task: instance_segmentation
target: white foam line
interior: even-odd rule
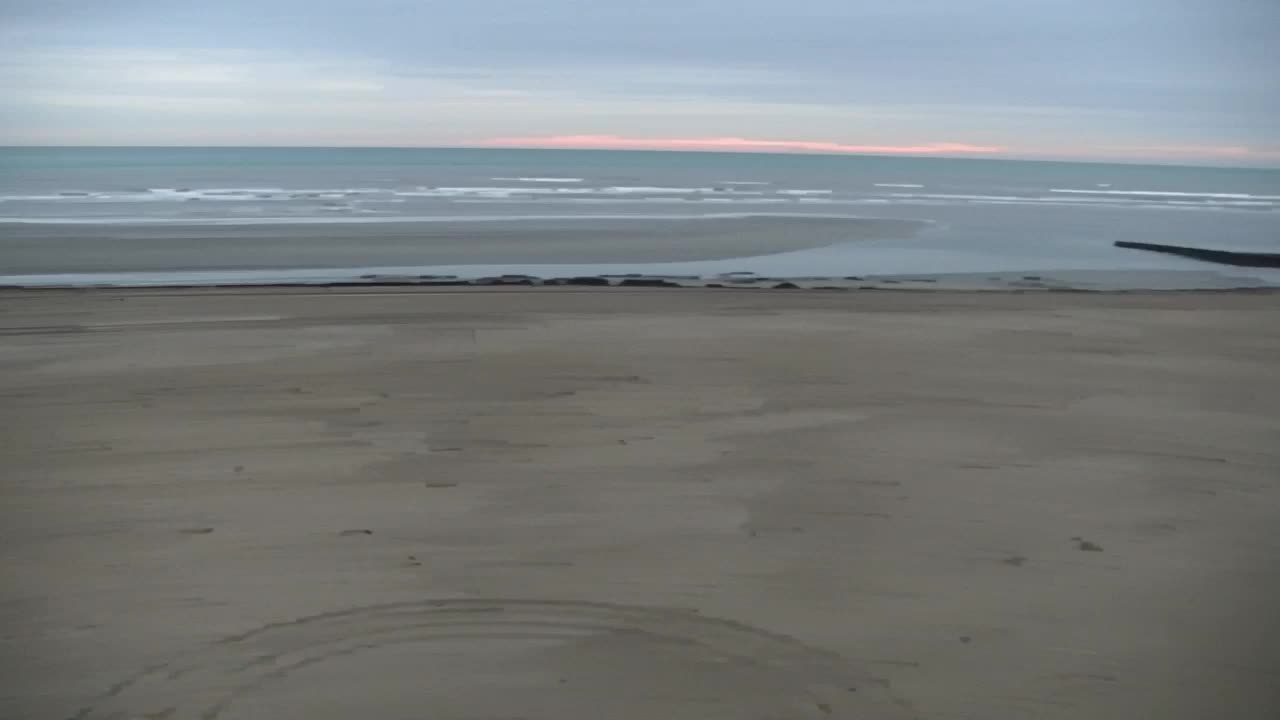
[[[625,198],[621,196],[595,196],[593,197],[558,197],[552,200],[533,200],[502,198],[463,197],[451,199],[451,204],[485,204],[502,205],[532,203],[543,205],[596,204],[621,206],[648,203],[696,207],[700,205],[715,204],[759,205],[764,204],[794,204],[797,199],[788,197],[710,197],[688,198],[665,196],[657,197]],[[750,195],[750,193],[725,193],[735,195]]]
[[[901,183],[875,183],[874,187],[893,188],[923,188],[926,186],[921,184]]]
[[[993,196],[979,195],[945,194],[909,193],[891,193],[890,197],[905,199],[953,200],[991,200],[1012,201],[1029,200],[1029,198],[1025,198],[1014,196]]]
[[[504,199],[525,196],[596,195],[601,196],[636,195],[728,195],[747,196],[764,194],[758,192],[709,187],[616,186],[593,188],[589,187],[555,188],[533,187],[441,187],[431,188],[423,187],[410,191],[395,191],[394,195],[412,197],[440,197],[444,198],[467,197],[483,197]],[[805,193],[830,192],[826,191],[800,191]]]
[[[1280,200],[1280,196],[1274,195],[1255,195],[1244,193],[1220,193],[1198,192],[1162,191],[1138,190],[1101,190],[1087,189],[1056,188],[1048,190],[1052,193],[1096,195],[1122,195],[1152,197],[1195,197],[1252,200]]]

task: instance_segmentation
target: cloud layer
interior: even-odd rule
[[[1186,161],[1273,162],[1280,147],[1274,120],[1280,113],[1280,84],[1272,49],[1280,43],[1280,4],[1270,0],[1127,0],[920,0],[877,3],[849,0],[649,0],[643,4],[603,0],[494,0],[468,4],[435,0],[226,0],[205,6],[150,0],[0,0],[0,143],[457,145],[524,139],[531,145],[560,145],[841,152],[897,152]]]

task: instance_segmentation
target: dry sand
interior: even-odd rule
[[[212,291],[194,292],[11,292],[0,294],[0,394],[3,425],[2,718],[581,720],[1172,718],[1274,719],[1280,710],[1280,294],[1093,295],[700,291]]]

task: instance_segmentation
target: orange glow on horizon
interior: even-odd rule
[[[964,143],[938,142],[913,145],[858,145],[819,141],[793,140],[756,140],[732,137],[694,138],[635,138],[612,135],[562,135],[556,136],[491,138],[480,143],[485,146],[506,147],[597,149],[698,150],[748,151],[792,151],[828,153],[919,154],[952,153],[996,153],[1005,151],[1005,147],[976,145]]]

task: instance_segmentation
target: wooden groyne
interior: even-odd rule
[[[1182,256],[1204,261],[1236,266],[1280,268],[1280,253],[1260,253],[1219,250],[1191,247],[1138,242],[1118,241],[1114,243],[1116,247],[1157,252]]]

